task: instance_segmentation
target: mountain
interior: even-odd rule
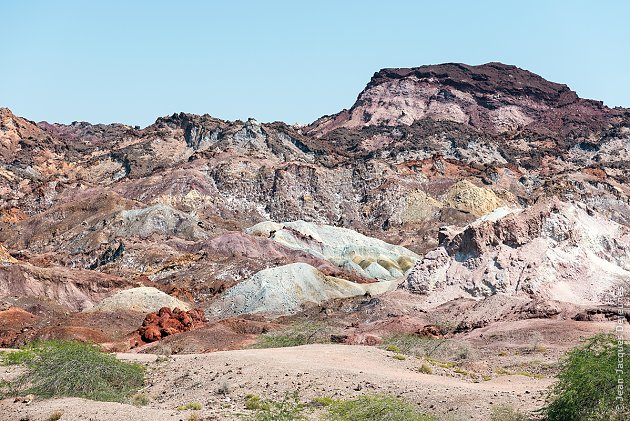
[[[560,137],[576,137],[611,128],[628,117],[627,110],[612,110],[604,106],[602,102],[582,99],[567,86],[548,81],[529,71],[500,63],[490,63],[478,66],[450,63],[412,68],[384,69],[376,73],[350,109],[331,116],[322,117],[309,127],[308,133],[320,136],[341,128],[356,129],[373,126],[410,126],[419,121],[427,119],[457,123],[489,133],[531,132]]]
[[[509,297],[483,323],[517,316],[503,310],[515,299],[529,317],[532,312],[526,303],[553,302],[573,313],[612,302],[611,290],[628,279],[628,231],[630,224],[630,109],[605,107],[601,102],[579,98],[571,89],[514,66],[490,63],[482,65],[444,64],[405,69],[384,69],[376,73],[351,108],[299,128],[279,122],[226,121],[206,115],[178,114],[162,117],[144,129],[118,124],[32,122],[0,108],[0,272],[0,301],[41,316],[41,324],[26,330],[4,327],[5,344],[16,345],[38,335],[51,335],[49,322],[63,320],[82,329],[81,337],[106,339],[124,349],[135,341],[102,323],[105,333],[96,333],[90,318],[126,320],[128,332],[140,325],[145,315],[117,310],[114,316],[97,311],[84,313],[110,295],[132,287],[153,287],[203,309],[214,319],[241,317],[248,307],[264,315],[268,301],[275,315],[289,299],[291,314],[366,295],[399,296],[426,310],[474,299],[495,303],[498,297]],[[399,291],[375,287],[368,284],[394,281],[402,285]],[[392,300],[383,299],[379,317],[388,314]],[[258,302],[238,301],[244,295]],[[464,320],[471,327],[480,320]]]

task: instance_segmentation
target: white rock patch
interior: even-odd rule
[[[225,317],[242,314],[254,313],[277,314],[291,314],[301,310],[306,303],[319,304],[331,299],[346,298],[368,294],[377,295],[395,289],[398,285],[398,281],[386,281],[367,284],[359,284],[335,277],[325,275],[315,268],[305,263],[294,263],[260,271],[250,278],[231,288],[221,297],[220,301],[211,307],[210,312]]]

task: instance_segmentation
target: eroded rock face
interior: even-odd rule
[[[457,232],[443,232],[440,246],[417,263],[405,282],[405,288],[418,293],[435,295],[438,304],[460,296],[483,297],[500,293],[527,296],[582,304],[615,302],[617,287],[630,281],[630,229],[577,205],[560,202],[556,200],[521,211],[512,212],[495,220],[480,220]]]
[[[309,284],[321,289],[321,279],[342,279],[354,287],[406,274],[409,262],[398,257],[420,258],[407,284],[411,290],[433,294],[437,302],[460,296],[478,297],[503,292],[520,296],[538,295],[589,303],[606,299],[606,289],[628,270],[622,254],[627,242],[619,230],[630,225],[629,185],[630,111],[579,98],[568,88],[511,66],[492,63],[481,66],[452,64],[406,69],[386,69],[377,73],[352,108],[303,127],[247,121],[225,121],[206,115],[172,114],[143,129],[119,124],[74,123],[69,125],[31,122],[0,108],[0,242],[8,251],[0,251],[0,298],[16,295],[61,303],[60,313],[86,310],[119,291],[142,285],[155,287],[206,308],[265,271],[270,269],[290,292],[296,283],[286,283],[285,266],[307,264]],[[264,221],[289,221],[273,233],[248,233],[244,230]],[[329,240],[338,235],[351,245],[347,250],[319,237],[317,226],[327,226]],[[299,305],[339,295],[293,296]],[[393,254],[391,249],[366,243],[368,236],[402,248]],[[555,196],[558,212],[540,206]],[[259,311],[248,304],[237,311]],[[601,266],[602,280],[592,273]]]
[[[52,265],[41,267],[18,261],[18,263],[5,266],[0,264],[0,298],[15,296],[54,302],[65,307],[70,311],[80,311],[91,308],[106,297],[124,288],[128,288],[132,285],[128,280],[115,276],[83,269],[76,269]]]
[[[8,265],[9,264],[17,263],[17,260],[10,255],[6,249],[1,243],[0,246],[0,264]]]
[[[347,271],[369,279],[382,280],[402,279],[418,258],[418,255],[403,247],[389,244],[384,241],[362,235],[352,230],[325,225],[314,224],[303,221],[280,223],[266,221],[246,229],[246,233],[271,239],[290,248],[304,251],[318,258],[329,262]]]
[[[158,310],[164,308],[177,308],[185,310],[190,309],[190,305],[155,288],[151,287],[137,287],[121,291],[111,296],[106,298],[89,310],[95,312],[99,311],[104,312],[129,311],[133,311],[145,313]]]
[[[258,313],[272,315],[282,315],[294,313],[302,309],[306,305],[316,305],[335,298],[345,298],[364,295],[377,295],[395,289],[398,285],[398,281],[384,281],[367,284],[358,284],[347,280],[326,275],[306,263],[294,263],[288,265],[262,270],[250,278],[229,289],[216,304],[211,307],[210,314],[216,317],[228,317],[241,314]]]

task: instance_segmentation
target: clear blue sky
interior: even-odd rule
[[[445,62],[463,62],[471,64],[499,61],[531,70],[552,81],[569,84],[582,97],[599,99],[611,106],[630,106],[630,0],[568,1],[402,1],[206,1],[116,0],[52,1],[4,0],[0,5],[0,104],[29,119],[68,123],[72,121],[113,122],[148,125],[159,116],[181,111],[210,114],[223,119],[245,119],[251,116],[263,121],[309,122],[322,115],[350,107],[373,73],[383,67],[408,67]]]

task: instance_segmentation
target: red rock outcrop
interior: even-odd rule
[[[206,321],[204,312],[200,309],[194,309],[187,311],[182,310],[176,307],[172,310],[167,307],[163,307],[157,312],[147,314],[142,325],[138,330],[141,339],[146,342],[152,342],[157,341],[167,336],[189,331],[202,326]]]

